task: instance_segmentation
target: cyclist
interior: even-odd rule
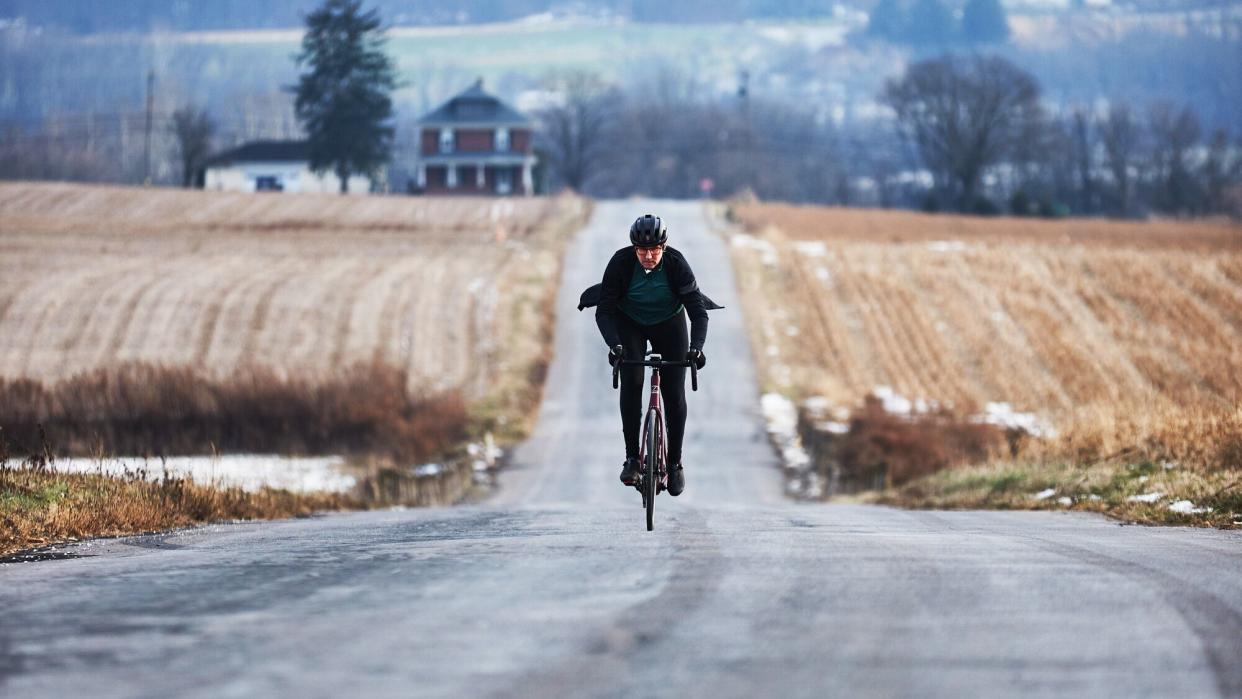
[[[596,315],[597,326],[609,348],[609,363],[614,365],[623,358],[643,358],[648,344],[666,359],[684,358],[701,368],[707,363],[703,351],[708,325],[708,308],[719,308],[700,292],[692,270],[681,253],[667,245],[667,228],[661,218],[647,213],[635,220],[630,229],[630,245],[615,252],[606,267],[600,287]],[[668,492],[676,497],[685,487],[682,459],[682,445],[687,412],[685,393],[685,369],[669,367],[661,370],[661,388],[667,423]],[[644,371],[642,366],[623,367],[620,373],[620,406],[626,454],[620,478],[627,485],[633,485],[639,476],[639,437],[643,406]],[[686,316],[690,318],[690,332],[686,326]]]

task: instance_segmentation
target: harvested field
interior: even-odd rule
[[[748,286],[766,290],[758,338],[777,385],[852,406],[878,386],[890,386],[899,394],[977,410],[988,402],[1007,401],[1018,410],[1038,412],[1062,426],[1075,412],[1120,406],[1217,408],[1233,407],[1242,397],[1242,227],[1215,224],[1090,222],[983,219],[742,204],[736,215],[753,234],[734,240]]]
[[[994,219],[743,203],[731,207],[733,247],[754,345],[766,388],[800,400],[818,396],[816,411],[843,419],[870,394],[897,396],[924,411],[946,409],[962,417],[1004,411],[1032,415],[1043,428],[1044,438],[1011,443],[1004,458],[1065,459],[1077,464],[1155,459],[1208,471],[1242,469],[1242,243],[1242,226],[1220,222],[1128,222],[1085,220]]]
[[[383,364],[407,372],[414,392],[460,390],[469,399],[482,398],[508,374],[525,376],[545,346],[539,321],[542,302],[555,284],[561,243],[586,214],[584,201],[572,198],[498,199],[263,195],[51,184],[0,184],[0,376],[48,381],[122,363],[185,366],[222,378],[246,367],[267,367],[282,375],[322,378],[360,362]],[[533,338],[504,345],[520,332]]]
[[[550,309],[564,243],[589,214],[586,201],[572,197],[510,199],[262,195],[38,183],[0,183],[0,524],[0,554],[69,538],[136,532],[224,519],[284,517],[326,508],[450,504],[472,488],[475,464],[457,455],[471,431],[494,430],[501,439],[519,437],[535,414],[552,333]],[[349,456],[359,478],[350,493],[293,493],[266,487],[254,492],[167,476],[152,484],[144,474],[61,473],[49,457],[209,454],[224,451]],[[6,449],[35,456],[37,468],[5,463]],[[449,459],[445,467],[409,468],[429,458]]]

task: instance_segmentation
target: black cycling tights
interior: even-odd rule
[[[639,325],[623,313],[618,313],[618,330],[621,337],[626,359],[642,358],[650,341],[652,350],[661,354],[665,360],[683,361],[689,348],[689,342],[686,318],[684,310],[668,320],[652,326]],[[646,407],[645,377],[650,371],[649,367],[627,366],[620,371],[620,404],[627,458],[638,458],[641,424]],[[685,368],[661,368],[661,391],[667,428],[668,463],[672,465],[680,462],[687,409],[685,394]]]

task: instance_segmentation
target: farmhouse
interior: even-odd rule
[[[532,194],[535,157],[532,153],[532,121],[497,98],[485,92],[480,81],[418,120],[420,146],[416,172],[417,187],[422,191],[439,194]]]
[[[334,193],[339,191],[339,179],[330,171],[315,173],[309,168],[309,145],[307,141],[263,140],[249,142],[213,157],[205,164],[202,180],[204,188],[210,190],[251,192],[260,191],[273,191]],[[365,194],[372,190],[371,180],[362,174],[349,177],[348,188],[350,194]]]

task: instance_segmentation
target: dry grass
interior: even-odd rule
[[[815,429],[804,420],[801,432],[804,445],[820,464],[826,465],[830,488],[835,493],[847,493],[900,486],[954,466],[980,462],[1009,450],[1011,434],[996,426],[974,422],[944,409],[914,416],[895,415],[885,410],[878,398],[868,397],[864,404],[852,414],[846,432],[839,434]]]
[[[411,393],[405,370],[377,364],[357,365],[324,382],[279,377],[269,370],[249,370],[218,381],[188,367],[166,368],[137,364],[91,371],[47,385],[30,379],[0,382],[0,436],[16,455],[38,453],[50,441],[57,455],[89,456],[99,454],[161,456],[223,453],[359,454],[383,457],[395,463],[415,464],[444,456],[464,440],[470,424],[466,406],[457,392],[421,397]]]
[[[902,395],[938,402],[959,414],[972,413],[997,400],[1038,415],[1058,431],[1055,440],[1025,442],[1022,455],[1048,464],[1060,458],[1076,464],[1160,459],[1199,473],[1242,470],[1242,426],[1236,411],[1242,399],[1242,226],[1211,222],[1127,222],[1084,220],[995,219],[741,203],[730,210],[745,232],[734,236],[734,256],[765,386],[798,399],[824,395],[833,406],[857,407],[877,386],[890,386]]]
[[[0,457],[0,557],[30,548],[91,537],[132,534],[217,521],[281,518],[303,516],[319,510],[357,508],[363,505],[356,497],[337,494],[296,494],[281,490],[266,489],[256,493],[198,485],[189,480],[169,478],[150,483],[138,474],[120,478],[89,474],[61,474],[48,469],[46,460],[37,457],[23,464],[12,464]]]
[[[258,195],[39,183],[2,183],[0,195],[0,428],[29,452],[39,423],[46,424],[61,453],[163,454],[240,450],[294,453],[366,453],[373,468],[352,496],[301,497],[275,492],[250,495],[191,484],[160,484],[9,470],[0,488],[6,521],[20,521],[24,546],[70,537],[139,531],[221,518],[280,517],[314,509],[383,504],[443,504],[456,500],[472,484],[469,464],[428,478],[412,478],[400,468],[460,445],[463,431],[497,430],[501,439],[522,437],[534,418],[551,345],[551,305],[564,244],[590,213],[587,201],[572,197],[508,199]]]
[[[864,496],[863,501],[926,509],[1035,509],[1092,511],[1138,523],[1213,526],[1227,528],[1242,526],[1242,475],[1235,471],[1202,472],[1165,466],[1154,461],[1115,461],[1084,466],[1061,461],[991,462],[950,469],[910,483]],[[1182,500],[1204,511],[1180,512],[1169,507]],[[1156,494],[1162,496],[1149,503],[1140,498]]]
[[[1104,219],[1068,219],[1052,220],[1006,217],[989,218],[949,214],[931,215],[908,211],[826,207],[773,203],[738,203],[730,207],[730,214],[749,231],[756,232],[773,226],[792,239],[890,243],[950,240],[987,243],[1020,242],[1054,245],[1078,244],[1098,247],[1200,249],[1242,251],[1242,226],[1227,220],[1213,221],[1172,219],[1155,222],[1140,222]]]
[[[536,410],[552,329],[548,308],[556,288],[563,245],[589,214],[587,202],[576,198],[476,198],[346,197],[331,195],[264,195],[37,183],[0,183],[0,377],[48,382],[132,363],[193,368],[197,374],[221,382],[266,371],[276,378],[326,384],[358,364],[389,366],[404,373],[411,395],[457,392],[480,417],[480,424],[519,436]]]
[[[412,390],[461,390],[469,401],[486,396],[507,369],[525,369],[537,353],[502,357],[499,339],[522,294],[536,295],[556,279],[562,243],[587,214],[584,202],[573,198],[482,199],[478,198],[343,197],[330,195],[256,195],[73,185],[0,183],[0,376],[49,380],[126,362],[195,367],[219,377],[260,365],[284,374],[321,378],[360,362],[380,362],[408,371]]]

